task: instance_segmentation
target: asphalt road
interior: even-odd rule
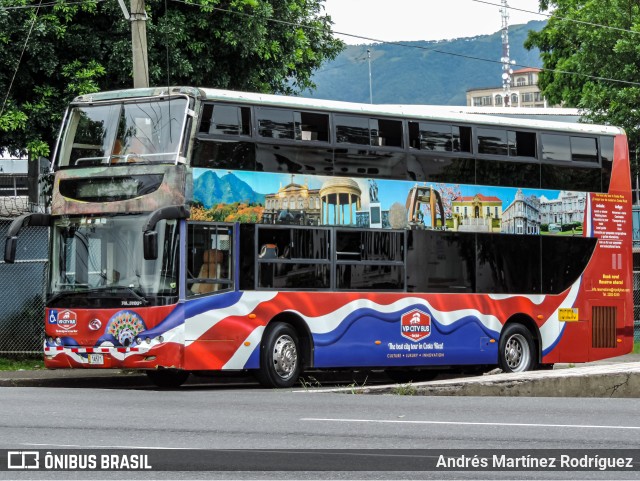
[[[640,449],[640,399],[574,398],[443,397],[386,395],[374,396],[312,392],[304,389],[281,391],[259,389],[254,385],[188,385],[178,390],[160,391],[149,388],[115,387],[107,385],[102,388],[31,387],[0,388],[0,449],[24,450],[37,449],[87,449],[105,450],[117,448],[132,450],[152,448],[295,450],[304,449],[409,449],[413,450],[488,449],[501,452],[507,449],[597,449]],[[95,479],[395,479],[515,479],[557,479],[638,479],[639,472],[564,471],[558,472],[470,472],[335,472],[323,475],[316,472],[205,472],[91,473]],[[88,473],[68,472],[0,472],[1,479],[86,479]]]

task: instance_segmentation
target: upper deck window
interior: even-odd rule
[[[571,142],[572,160],[588,162],[598,162],[598,157],[597,142],[595,138],[579,137],[571,137]]]
[[[403,146],[402,137],[403,135],[402,122],[398,120],[382,119],[377,119],[355,116],[335,115],[336,131],[336,139],[338,143],[348,143],[362,145],[401,147]]]
[[[178,99],[79,106],[72,108],[65,125],[57,167],[83,167],[95,165],[134,162],[150,163],[163,162],[175,162],[180,154],[180,147],[186,121],[187,98]]]
[[[258,132],[261,137],[287,139],[307,141],[319,141],[328,142],[329,138],[329,115],[325,114],[290,110],[286,109],[262,108],[256,108],[256,114],[258,125]]]
[[[251,123],[250,108],[223,104],[204,104],[202,114],[202,119],[199,130],[200,133],[218,135],[251,135]]]
[[[264,108],[257,108],[256,113],[258,124],[258,132],[260,136],[265,137],[284,139],[292,139],[300,138],[299,129],[300,120],[298,112],[287,110]]]
[[[445,152],[471,152],[471,128],[442,124],[423,122],[409,122],[409,130],[410,146],[417,149],[430,151]]]
[[[577,137],[555,134],[541,134],[542,144],[542,160],[565,161],[598,162],[598,158],[597,139],[590,137]]]
[[[601,137],[600,140],[601,152],[600,152],[602,160],[611,162],[613,161],[614,145],[614,137]]]
[[[478,153],[485,154],[508,156],[512,157],[516,156],[521,157],[536,157],[536,134],[531,132],[514,131],[501,129],[485,128],[478,128],[477,132],[478,142]]]

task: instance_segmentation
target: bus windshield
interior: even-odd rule
[[[80,106],[71,107],[64,129],[57,167],[82,167],[107,164],[119,164],[131,162],[152,163],[177,162],[185,123],[187,108],[187,98],[178,99]]]
[[[159,251],[157,260],[145,260],[143,254],[143,236],[142,227],[147,218],[144,214],[113,217],[81,217],[56,219],[53,225],[51,265],[49,292],[51,296],[65,297],[76,293],[117,294],[124,298],[131,297],[141,300],[140,297],[177,295],[178,249],[178,230],[176,221],[160,221],[157,225]]]

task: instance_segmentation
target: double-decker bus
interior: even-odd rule
[[[24,215],[11,225],[5,245],[5,261],[14,261],[20,228],[29,225],[48,225],[51,231],[49,280],[46,301],[44,355],[47,368],[120,368],[144,370],[157,385],[180,386],[191,372],[253,371],[264,386],[291,387],[304,371],[315,369],[382,369],[394,379],[427,379],[444,367],[497,365],[510,373],[547,367],[559,362],[585,362],[629,353],[633,342],[631,199],[628,147],[624,131],[614,127],[445,112],[425,106],[369,105],[186,87],[123,90],[76,97],[65,115],[55,154],[51,214]]]

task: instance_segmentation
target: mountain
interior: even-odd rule
[[[212,170],[206,170],[194,180],[194,200],[202,203],[206,209],[220,203],[232,203],[236,202],[257,203],[264,205],[265,196],[254,191],[247,183],[230,173],[220,177]]]
[[[501,31],[494,34],[443,41],[424,41],[404,42],[400,45],[394,44],[376,44],[349,46],[334,60],[326,64],[314,74],[313,79],[317,86],[317,90],[304,92],[302,96],[314,98],[369,103],[369,74],[367,56],[367,49],[371,49],[372,90],[374,103],[454,105],[466,105],[466,90],[474,88],[500,86],[502,67],[500,60],[502,54]],[[529,30],[539,31],[545,26],[546,21],[533,21],[523,25],[509,26],[510,58],[516,61],[515,71],[522,66],[541,67],[538,50],[527,51],[523,46]],[[490,62],[473,58],[496,60]],[[439,53],[433,50],[450,53]]]

